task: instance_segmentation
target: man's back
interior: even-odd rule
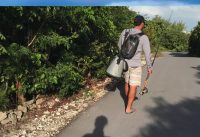
[[[127,62],[129,67],[138,67],[142,66],[141,61],[141,56],[143,50],[145,53],[146,60],[149,67],[151,65],[150,56],[150,45],[148,37],[146,35],[142,35],[139,39],[140,39],[140,41],[135,54],[131,59],[126,59]],[[128,29],[125,29],[121,34],[120,38],[119,39],[118,46],[121,51],[121,45],[123,44],[125,36],[126,31],[129,31]],[[133,28],[131,29],[130,29],[130,34],[137,34],[142,32],[143,31]]]

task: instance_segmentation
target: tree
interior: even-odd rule
[[[191,35],[189,39],[189,53],[194,56],[200,56],[200,22],[197,23],[199,24],[195,27],[194,28],[194,29],[191,33]]]

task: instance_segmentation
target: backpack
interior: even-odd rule
[[[124,41],[121,47],[121,56],[125,59],[130,59],[134,56],[136,51],[139,44],[139,40],[140,36],[144,35],[144,33],[143,32],[134,34],[130,34],[130,30],[125,32],[125,36]]]

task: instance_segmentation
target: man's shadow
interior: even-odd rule
[[[125,93],[125,88],[124,90],[125,86],[124,88],[125,84],[125,80],[123,78],[119,79],[112,77],[112,78],[111,82],[106,85],[104,89],[109,92],[116,92],[117,90],[118,89],[120,93],[121,99],[122,97],[124,104],[125,109],[126,107],[128,98],[127,100],[127,97]]]
[[[96,118],[95,124],[95,128],[92,133],[89,133],[82,136],[85,137],[108,137],[104,135],[104,131],[103,131],[105,127],[108,123],[108,121],[106,117],[104,116],[100,116]]]
[[[124,84],[125,86],[125,81],[123,78],[122,81],[121,79],[117,85],[117,89],[119,90],[121,98],[122,98],[124,103],[124,107],[128,106],[127,105],[127,99],[128,101],[126,94],[125,93],[125,89]]]
[[[200,65],[196,66],[191,68],[198,70],[197,71],[195,75],[198,79],[197,83],[200,84],[200,80],[199,82],[200,76]]]

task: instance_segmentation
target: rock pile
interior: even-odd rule
[[[27,110],[32,110],[36,108],[36,105],[34,104],[34,100],[31,100],[27,102],[26,101],[24,105],[20,105],[16,108],[18,109],[7,111],[9,112],[0,112],[0,123],[3,125],[10,123],[15,124],[18,122],[16,121],[20,121],[24,115],[29,111]]]
[[[101,82],[103,83],[97,85],[89,90],[85,91],[82,96],[78,96],[73,99],[72,101],[62,103],[62,100],[61,100],[57,98],[53,98],[49,100],[47,100],[43,97],[38,97],[34,100],[31,100],[27,102],[23,105],[18,106],[16,110],[12,110],[8,112],[0,112],[0,121],[2,125],[10,124],[14,125],[13,127],[9,129],[3,130],[3,132],[0,131],[0,134],[2,134],[2,137],[50,137],[55,135],[64,127],[70,123],[70,121],[74,119],[77,115],[103,96],[107,93],[103,90],[103,86],[106,82]],[[31,118],[26,116],[28,113],[37,111],[41,110],[39,114],[34,112],[35,116]],[[19,121],[27,121],[23,123],[19,125],[18,126]],[[57,104],[61,104],[62,105],[57,105]]]

